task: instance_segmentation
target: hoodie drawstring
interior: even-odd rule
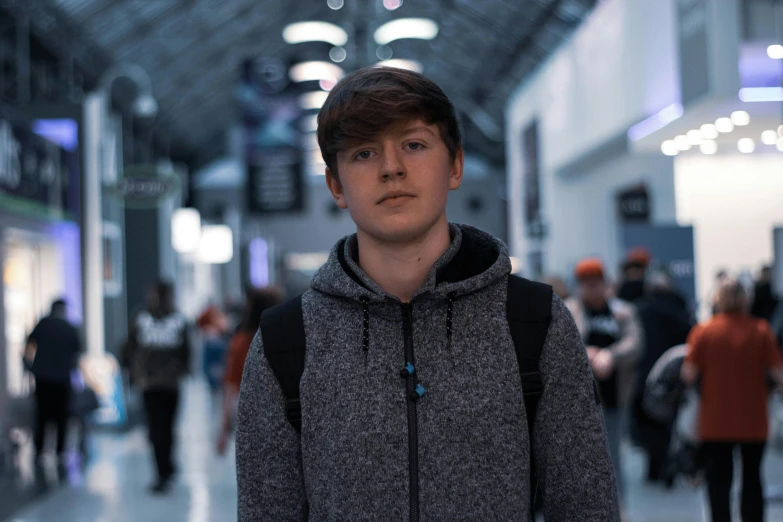
[[[450,292],[447,296],[447,314],[446,318],[447,340],[447,349],[451,351],[452,339],[452,328],[453,310],[454,300],[456,296],[456,292]]]
[[[369,299],[365,297],[362,297],[361,300],[363,308],[363,341],[364,361],[365,367],[367,366],[369,346],[369,324],[370,320],[369,303]]]

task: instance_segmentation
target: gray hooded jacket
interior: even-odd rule
[[[302,428],[301,437],[286,420],[284,395],[264,356],[260,334],[256,336],[246,362],[239,403],[237,441],[238,504],[239,522],[307,520],[321,521],[474,520],[528,521],[530,444],[519,371],[505,308],[510,262],[505,245],[473,227],[451,225],[452,245],[436,263],[409,306],[384,291],[359,268],[356,236],[339,241],[302,300],[307,349],[301,384]],[[550,327],[540,363],[543,388],[536,419],[533,452],[548,522],[619,521],[618,499],[600,409],[595,400],[593,379],[581,339],[567,308],[555,296]],[[416,376],[426,392],[418,401],[410,401],[400,371],[406,364],[405,350],[414,352]]]

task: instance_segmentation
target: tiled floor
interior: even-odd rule
[[[144,432],[140,428],[125,435],[100,434],[95,437],[94,448],[98,457],[83,477],[73,469],[69,475],[69,485],[44,495],[37,502],[7,519],[11,522],[229,522],[236,520],[236,492],[233,453],[222,458],[215,456],[213,440],[216,403],[201,383],[192,383],[186,388],[180,430],[179,460],[181,464],[180,476],[171,494],[166,497],[152,497],[146,492],[152,473]],[[681,486],[672,491],[648,486],[642,482],[643,465],[640,455],[631,451],[627,456],[626,466],[629,495],[629,521],[634,522],[700,522],[704,520],[702,494],[697,490]],[[780,490],[783,485],[783,456],[771,452],[766,460],[766,477],[771,490]],[[783,522],[783,496],[781,501],[769,503],[767,522]]]

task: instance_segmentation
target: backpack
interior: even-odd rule
[[[523,390],[531,447],[531,508],[536,505],[537,482],[532,452],[534,424],[538,403],[543,391],[539,363],[551,319],[552,290],[550,286],[530,281],[511,274],[508,278],[507,318],[516,353]],[[301,407],[299,397],[299,382],[304,370],[306,345],[301,295],[267,310],[263,313],[260,326],[265,356],[280,385],[286,400],[286,414],[289,422],[297,432],[301,432]]]

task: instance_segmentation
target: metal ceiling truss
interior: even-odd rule
[[[349,33],[348,60],[341,65],[349,69],[374,62],[373,30],[383,22],[401,16],[381,9],[379,0],[348,0],[340,12],[327,9],[325,0],[223,0],[156,0],[152,2],[122,2],[114,0],[0,0],[0,5],[13,4],[18,11],[23,3],[44,11],[55,24],[69,29],[63,41],[78,43],[72,55],[74,69],[84,68],[92,82],[113,61],[133,61],[149,72],[162,111],[160,124],[176,130],[175,140],[187,145],[196,154],[216,148],[215,135],[236,120],[234,89],[241,59],[253,56],[270,56],[327,59],[324,44],[285,45],[280,32],[287,23],[309,20],[325,20],[344,26]],[[537,67],[585,17],[598,0],[434,0],[430,2],[406,2],[403,16],[435,17],[441,27],[439,38],[431,42],[405,40],[391,43],[396,58],[417,58],[424,62],[425,72],[445,89],[465,116],[466,139],[498,166],[505,161],[502,140],[503,111],[507,97],[524,77]],[[74,36],[76,26],[93,37],[92,43]],[[60,24],[61,12],[51,7],[55,4],[76,22]]]

